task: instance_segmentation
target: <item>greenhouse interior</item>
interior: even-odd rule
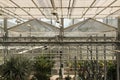
[[[120,22],[120,0],[0,0],[0,80],[120,80]]]

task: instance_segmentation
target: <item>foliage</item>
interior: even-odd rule
[[[34,68],[34,75],[37,79],[38,80],[49,80],[51,74],[51,70],[54,64],[54,62],[48,58],[50,57],[48,56],[41,56],[43,57],[40,56],[35,58],[35,62],[33,66]]]
[[[115,78],[117,78],[116,74],[117,76],[117,71],[116,73],[117,69],[116,71],[117,65],[113,62],[109,62],[108,65],[107,76],[107,80],[118,80]]]
[[[31,63],[27,58],[20,56],[16,56],[18,57],[12,57],[3,64],[1,65],[2,67],[2,71],[1,69],[2,74],[1,74],[3,78],[3,80],[27,80],[30,74],[31,69],[30,71],[31,67]]]
[[[95,79],[100,80],[102,80],[102,76],[104,71],[103,66],[102,64],[101,66],[101,63],[95,60],[92,60],[88,61],[84,61],[80,62],[79,60],[78,65],[78,69],[79,67],[78,72],[79,77],[83,80],[97,80]]]
[[[116,67],[116,62],[112,61],[105,61],[107,62],[101,61],[92,60],[90,61],[80,61],[77,63],[79,70],[78,68],[78,73],[79,77],[83,80],[89,80],[87,79],[92,80],[97,80],[95,79],[99,80],[103,80],[104,76],[103,76],[105,72],[104,71],[104,67],[105,69],[104,65],[105,66],[104,64],[106,64],[107,72],[107,80],[116,80],[117,76],[116,77],[117,73],[116,70],[117,72]]]

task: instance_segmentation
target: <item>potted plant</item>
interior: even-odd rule
[[[22,57],[18,56],[16,57],[12,57],[3,64],[1,65],[2,67],[1,72],[2,74],[1,75],[3,78],[3,80],[27,80],[30,74],[31,70],[30,71],[31,67],[31,62],[29,61],[30,60],[25,57]]]
[[[49,56],[38,56],[40,57],[36,57],[34,61],[35,62],[33,66],[34,70],[34,77],[38,80],[49,80],[49,79],[51,75],[51,70],[54,64],[54,61],[51,60],[47,57]]]

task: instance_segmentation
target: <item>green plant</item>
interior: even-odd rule
[[[107,76],[107,80],[116,80],[117,78],[117,69],[116,71],[117,67],[116,63],[112,62],[109,61],[108,64]]]
[[[92,80],[97,80],[95,79],[99,80],[102,80],[102,76],[104,72],[103,65],[102,66],[103,62],[104,61],[91,60],[89,61],[79,61],[78,64],[78,77],[79,75],[80,79],[85,80],[89,80],[87,79]]]
[[[29,61],[30,60],[25,57],[19,56],[17,57],[12,57],[3,64],[1,65],[2,67],[2,71],[1,69],[2,74],[1,75],[3,78],[3,80],[27,80],[30,74],[31,70],[30,71],[31,67],[31,62]]]
[[[51,74],[51,70],[54,64],[54,62],[53,61],[48,59],[48,56],[43,56],[41,57],[37,57],[35,58],[35,62],[33,68],[34,66],[34,75],[37,79],[38,80],[49,80]]]

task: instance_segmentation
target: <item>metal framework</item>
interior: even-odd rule
[[[115,0],[112,2],[106,7],[99,12],[95,15],[94,15],[93,19],[94,18],[98,15],[105,10],[107,9],[105,8],[107,8],[116,2],[118,0]]]
[[[94,48],[96,47],[95,46],[99,47],[104,46],[108,47],[107,51],[116,52],[118,51],[111,48],[109,49],[110,46],[117,46],[115,45],[120,43],[119,42],[115,34],[111,33],[112,32],[116,32],[116,28],[113,27],[97,21],[93,19],[88,19],[82,22],[78,23],[75,25],[71,26],[67,28],[64,28],[64,27],[62,24],[60,28],[58,28],[49,24],[43,22],[35,19],[32,20],[31,20],[8,29],[7,28],[9,34],[6,35],[6,36],[4,35],[0,37],[0,45],[2,46],[6,46],[11,47],[18,46],[47,46],[51,48],[55,48],[54,47],[51,46],[59,46],[55,49],[58,49],[63,46],[65,48],[70,47],[68,46],[78,47],[76,46],[81,46],[81,50],[82,49],[88,50],[83,46],[88,46],[88,48],[90,48],[89,46],[94,46]],[[88,30],[88,27],[92,27],[90,28],[95,27],[93,28],[96,29],[96,32],[98,28],[97,28],[92,25],[102,26],[100,27],[105,29],[103,29],[103,32],[95,33],[91,33],[91,32],[86,34],[86,33],[77,31],[75,31],[80,29],[78,28],[82,28],[79,30],[83,31],[81,30],[85,28]],[[54,32],[54,36],[47,36],[52,32]],[[32,28],[32,32],[30,32],[29,31],[29,27],[30,28]],[[37,35],[33,36],[33,35],[36,31],[37,33]],[[21,36],[24,35],[29,35],[29,33],[30,33],[31,36]],[[89,23],[93,24],[90,26],[89,25]],[[108,32],[104,32],[104,30],[107,31],[108,31]],[[24,30],[28,30],[26,31],[24,33]],[[43,33],[47,35],[46,36],[44,35],[43,34]],[[28,24],[30,25],[32,26],[28,26]],[[50,30],[50,32],[48,31],[46,30]],[[87,52],[82,51],[85,53]],[[63,19],[60,20],[63,21]],[[3,30],[6,31],[6,30],[7,29]],[[110,31],[110,33],[108,33],[109,31]],[[10,35],[12,33],[14,34]],[[110,36],[107,35],[110,34]],[[38,31],[40,30],[41,32]],[[15,35],[18,34],[17,36]],[[33,50],[35,49],[34,47]],[[28,28],[26,28],[27,26]],[[39,26],[39,30],[38,28]],[[75,49],[77,49],[76,47]],[[100,29],[99,30],[100,32]],[[102,33],[104,34],[101,34]],[[75,36],[72,36],[73,35]]]
[[[118,0],[111,0],[107,1],[99,0],[101,1],[92,0],[86,1],[88,0],[83,1],[79,0],[70,0],[62,1],[58,2],[60,1],[50,0],[48,1],[46,0],[41,3],[44,3],[45,5],[44,7],[44,5],[38,2],[40,1],[38,0],[39,1],[35,0],[30,0],[22,1],[24,0],[18,1],[9,0],[7,1],[3,1],[1,0],[0,8],[9,12],[14,15],[15,15],[20,19],[22,18],[25,19],[44,18],[48,18],[52,19],[54,18],[51,13],[52,13],[52,10],[56,10],[57,11],[57,15],[55,15],[58,21],[61,18],[74,18],[72,19],[77,18],[99,18],[112,17],[110,16],[115,17],[119,16],[119,11],[120,7],[119,5],[120,1]],[[33,12],[36,11],[36,13]],[[21,3],[24,2],[26,3]],[[5,4],[7,5],[2,5]],[[26,4],[28,5],[25,5]],[[14,10],[16,11],[13,11]],[[28,11],[29,10],[31,11]],[[9,15],[8,16],[9,18]]]
[[[89,38],[87,37],[64,37],[62,42],[58,40],[60,40],[60,38],[52,37],[9,37],[5,39],[7,41],[4,41],[4,39],[2,36],[0,39],[1,43],[0,41],[1,46],[4,44],[8,45],[7,44],[10,46],[18,44],[16,45],[18,46],[22,45],[25,46],[30,44],[31,45],[41,45],[42,46],[46,44],[53,45],[53,44],[56,45],[60,44],[65,46],[68,45],[87,45],[91,44],[95,45],[96,44],[100,46],[103,45],[110,45],[115,44],[113,45],[118,44],[120,43],[120,41],[115,41],[117,40],[113,37],[105,37],[107,38],[101,37],[99,37],[95,38],[97,37],[92,37],[93,40],[94,40],[98,39],[99,41],[89,41]],[[106,39],[106,41],[100,41],[102,40],[103,40]]]
[[[117,60],[117,80],[120,80],[119,74],[120,74],[119,70],[120,64],[119,62],[120,58],[120,50],[119,46],[120,42],[119,37],[120,39],[120,28],[117,28],[119,29],[113,27],[97,21],[91,18],[101,18],[111,17],[116,18],[114,17],[119,17],[120,9],[120,0],[0,0],[0,10],[2,13],[1,18],[4,18],[4,26],[3,30],[4,32],[3,33],[1,29],[0,38],[0,59],[3,58],[4,60],[8,58],[13,55],[17,55],[21,54],[29,57],[32,57],[40,55],[50,55],[50,54],[55,56],[54,60],[57,62],[60,62],[60,70],[64,67],[61,67],[65,60],[66,61],[73,61],[76,65],[77,61],[82,60],[96,61],[101,60],[104,62],[104,80],[108,79],[107,78],[106,76],[107,66],[107,60]],[[64,18],[90,18],[84,21],[77,24],[72,25],[67,28],[64,28],[64,21],[63,23]],[[7,18],[11,18],[12,17],[24,22],[23,19],[33,19],[31,20],[26,22],[15,26],[10,28],[7,28]],[[54,26],[40,21],[35,18],[47,18],[51,19],[55,18],[58,20],[62,19],[61,20],[59,28],[58,28]],[[75,65],[75,78],[76,76],[77,66]],[[62,79],[62,75],[60,75],[61,77]],[[54,11],[55,9],[55,12],[51,12]],[[90,68],[92,67],[87,66]]]
[[[50,61],[51,59],[60,64],[54,67],[60,67],[61,73],[62,71],[62,64],[65,64],[65,62],[69,61],[73,62],[73,59],[76,65],[77,63],[77,61],[87,61],[91,63],[95,61],[98,62],[99,60],[104,62],[103,63],[105,64],[103,73],[104,77],[105,75],[104,80],[106,80],[106,74],[107,66],[106,68],[107,62],[106,64],[107,60],[116,60],[116,53],[119,52],[120,52],[119,50],[116,50],[116,48],[120,42],[117,38],[118,38],[116,34],[115,34],[117,30],[113,27],[97,21],[93,19],[88,19],[75,25],[71,26],[67,28],[64,28],[63,23],[63,19],[65,18],[61,18],[61,23],[63,24],[59,27],[61,28],[56,28],[56,27],[38,20],[34,19],[18,25],[11,28],[7,28],[7,20],[5,17],[4,22],[4,32],[2,36],[0,38],[0,56],[3,56],[4,61],[11,56],[16,55],[21,55],[29,57],[30,59],[34,57],[39,55],[52,55],[55,57],[54,59],[50,56]],[[26,35],[27,32],[30,32],[30,36],[20,36],[22,35],[16,36],[16,34],[22,34]],[[48,36],[48,35],[50,32],[54,32],[54,36]],[[75,66],[75,76],[77,73],[77,66]],[[34,36],[32,35],[36,32],[38,32],[36,36]],[[47,34],[47,36],[46,36],[40,33],[44,33]],[[95,33],[91,32],[91,29],[94,30]],[[99,29],[98,27],[102,28],[104,29]],[[13,37],[11,34],[9,33],[13,33]],[[29,31],[29,28],[33,28],[31,29]],[[41,37],[38,35],[42,35]],[[66,65],[64,68],[66,69]],[[61,76],[62,79],[62,75],[58,75]],[[57,33],[57,34],[55,33],[56,31]],[[91,66],[90,69],[92,68]],[[29,27],[28,25],[29,23]],[[87,36],[86,34],[87,32]]]
[[[8,0],[11,2],[22,10],[34,19],[34,17],[29,13],[18,5],[18,4],[11,0]]]

